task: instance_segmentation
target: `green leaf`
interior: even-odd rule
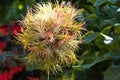
[[[73,71],[69,71],[67,72],[63,75],[62,80],[75,80],[75,75]]]
[[[87,17],[89,21],[90,20],[97,20],[97,18],[98,18],[96,14],[91,14]]]
[[[120,25],[118,26],[116,26],[114,27],[115,33],[120,34]]]
[[[113,3],[117,1],[119,0],[106,0],[112,3]]]
[[[32,65],[26,62],[25,65],[25,66],[27,70],[27,71],[31,71],[37,69],[39,69],[37,64],[34,64]]]
[[[96,2],[94,4],[95,7],[97,7],[101,5],[107,1],[105,0],[96,0]]]
[[[104,80],[120,80],[120,68],[115,68],[111,67],[107,69],[104,73]]]
[[[90,3],[94,4],[96,0],[88,0],[88,2],[92,2]]]
[[[120,59],[120,48],[117,49],[113,51],[109,52],[106,54],[104,56],[105,59]]]
[[[101,61],[107,60],[102,56],[99,57],[95,60],[92,62],[94,63],[81,65],[77,65],[71,66],[74,68],[72,69],[79,70],[84,70],[89,68],[93,66],[98,63],[103,62]]]
[[[92,63],[88,64],[81,65],[77,65],[71,66],[74,68],[72,69],[79,70],[84,70],[89,68],[97,64],[98,63],[108,60],[113,59],[120,59],[120,49],[118,49],[107,53],[106,54],[95,59]]]
[[[87,64],[83,65],[75,65],[71,67],[75,70],[81,71],[82,70],[84,70],[90,68],[92,65],[93,64]]]
[[[0,33],[0,37],[2,37],[3,36],[1,32]]]
[[[98,32],[92,33],[92,34],[88,32],[87,34],[90,34],[84,37],[83,38],[85,44],[89,43],[90,42],[96,38],[98,34]]]
[[[6,54],[0,54],[0,62],[5,62],[6,58]]]
[[[107,34],[109,34],[110,30],[111,30],[112,26],[106,26],[102,31],[102,33]]]

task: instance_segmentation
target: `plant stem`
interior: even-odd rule
[[[47,76],[48,80],[49,80],[49,70]]]

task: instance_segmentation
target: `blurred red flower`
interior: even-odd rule
[[[0,80],[5,80],[4,76],[1,74],[0,75]]]
[[[0,75],[0,80],[12,80],[14,75],[18,73],[18,72],[22,72],[24,68],[23,66],[18,66],[14,67],[14,68],[10,70],[6,70],[1,74]]]
[[[28,80],[41,80],[39,78],[33,77],[28,76]]]
[[[22,72],[24,67],[22,66],[17,66],[13,68],[13,70],[15,74],[19,72]]]
[[[2,53],[4,48],[7,46],[6,42],[0,41],[0,55]]]
[[[0,49],[3,49],[7,46],[6,42],[0,41]]]
[[[0,48],[0,54],[4,53],[3,52],[2,48],[1,50]]]
[[[14,23],[12,29],[12,31],[11,35],[14,36],[19,33],[21,32],[21,28],[20,25]]]
[[[4,26],[0,26],[0,33],[4,36],[8,35],[9,26],[7,25],[2,25]]]

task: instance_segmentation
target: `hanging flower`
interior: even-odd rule
[[[29,64],[34,65],[36,64],[40,70],[46,71],[49,75],[49,73],[54,73],[62,70],[62,65],[64,64],[68,66],[69,66],[77,62],[76,56],[74,52],[78,47],[78,44],[81,43],[81,39],[80,32],[83,28],[82,29],[83,22],[78,23],[78,22],[75,21],[76,16],[82,11],[76,9],[70,4],[63,5],[58,3],[54,5],[51,3],[49,3],[45,4],[36,4],[33,10],[30,9],[22,21],[20,21],[21,25],[23,26],[22,28],[22,32],[18,34],[17,34],[16,38],[17,38],[19,42],[23,44],[24,48],[29,50],[30,52],[25,58]],[[32,12],[33,11],[35,12]]]
[[[110,44],[113,40],[113,38],[106,35],[102,33],[100,33],[105,39],[104,40],[105,45],[106,44]]]

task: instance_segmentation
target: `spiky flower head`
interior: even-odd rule
[[[46,4],[39,4],[35,5],[34,9],[30,9],[27,13],[23,20],[21,21],[20,22],[23,27],[22,28],[22,33],[19,33],[16,37],[21,44],[23,44],[24,48],[29,50],[31,52],[24,58],[28,61],[27,62],[33,65],[35,64],[39,65],[39,69],[44,71],[53,73],[62,70],[62,65],[64,65],[64,64],[68,66],[72,64],[76,63],[77,60],[75,55],[74,52],[78,47],[78,45],[81,41],[80,30],[82,30],[82,28],[83,22],[79,23],[75,21],[76,16],[80,13],[80,10],[75,9],[72,5],[68,4],[66,5],[55,3],[57,4],[48,3]]]

